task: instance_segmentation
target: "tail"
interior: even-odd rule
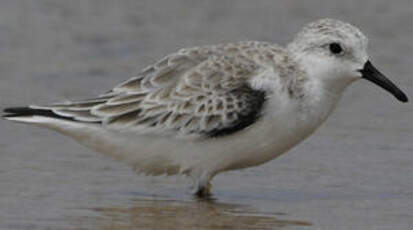
[[[18,122],[31,123],[41,123],[46,120],[50,120],[66,122],[90,123],[101,123],[101,119],[95,116],[91,115],[89,110],[85,110],[73,109],[73,112],[70,108],[65,110],[60,107],[48,106],[38,106],[32,105],[25,107],[15,107],[5,108],[1,116],[5,119]]]
[[[58,132],[65,135],[73,138],[82,143],[88,139],[93,137],[97,133],[102,132],[97,130],[101,127],[95,122],[86,122],[80,121],[68,115],[61,115],[56,112],[51,108],[35,106],[28,106],[26,107],[17,107],[5,108],[1,117],[7,120],[24,123],[27,123],[47,128]]]
[[[54,130],[65,135],[72,137],[80,142],[84,142],[84,139],[96,137],[95,133],[103,133],[101,125],[103,119],[94,115],[89,112],[94,105],[102,103],[103,99],[95,99],[93,100],[88,100],[84,102],[68,102],[46,106],[42,106],[32,105],[24,107],[12,107],[4,109],[1,115],[4,119],[16,122],[32,124]]]
[[[48,118],[52,118],[64,120],[74,121],[74,119],[70,117],[67,117],[59,115],[55,113],[51,110],[45,109],[32,108],[30,106],[26,107],[15,107],[5,108],[3,111],[2,117],[8,120],[10,120],[20,122],[32,123],[36,123],[36,118],[41,117]]]
[[[16,107],[6,108],[2,111],[5,113],[1,115],[4,119],[12,121],[31,124],[43,127],[54,130],[68,136],[71,136],[79,141],[86,136],[90,136],[98,127],[95,122],[83,122],[75,119],[75,117],[67,115],[61,115],[56,112],[51,108],[35,106],[29,106],[25,107]]]

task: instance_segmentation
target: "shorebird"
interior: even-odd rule
[[[371,64],[367,52],[368,39],[359,29],[347,23],[332,19],[321,19],[306,25],[286,47],[266,42],[250,41],[186,48],[170,54],[141,71],[134,77],[118,85],[111,90],[92,99],[65,102],[42,106],[35,105],[5,109],[4,118],[13,121],[33,124],[51,129],[73,138],[84,145],[129,164],[138,172],[151,175],[172,174],[184,174],[194,179],[194,193],[199,196],[209,196],[212,178],[221,172],[260,165],[281,155],[313,133],[326,119],[336,106],[345,88],[358,79],[369,80],[391,93],[400,101],[408,102],[407,96]]]

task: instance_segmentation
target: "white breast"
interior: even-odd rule
[[[309,86],[307,97],[302,99],[291,99],[284,96],[270,99],[267,110],[263,118],[255,124],[244,131],[227,138],[215,141],[214,145],[217,146],[208,154],[217,154],[214,162],[220,162],[220,171],[249,167],[261,164],[273,159],[281,155],[313,133],[327,118],[335,106],[339,98],[335,96],[326,94],[314,83]]]

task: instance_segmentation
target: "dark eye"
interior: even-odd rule
[[[338,43],[331,43],[329,46],[330,51],[334,54],[340,54],[343,50],[340,44]]]

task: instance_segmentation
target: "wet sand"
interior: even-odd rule
[[[83,147],[68,138],[45,129],[0,120],[0,229],[258,229],[354,229],[373,230],[388,229],[407,230],[413,227],[413,105],[399,103],[387,93],[368,82],[359,81],[350,87],[336,111],[314,135],[285,155],[260,167],[221,174],[213,181],[214,202],[196,201],[190,194],[190,181],[181,177],[148,177],[137,175],[128,167]],[[320,17],[339,18],[357,25],[371,38],[370,53],[373,62],[402,88],[413,99],[413,80],[411,68],[413,64],[413,30],[411,24],[413,4],[410,0],[331,1],[327,3],[320,1],[247,1],[202,1],[105,1],[51,1],[25,1],[1,0],[0,5],[0,107],[43,103],[91,97],[132,76],[135,71],[180,48],[196,45],[241,40],[263,40],[286,44],[305,23]]]

